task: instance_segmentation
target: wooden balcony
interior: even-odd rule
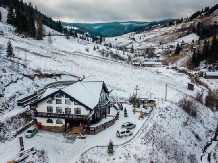
[[[67,114],[62,114],[54,113],[38,112],[34,112],[34,116],[37,117],[52,118],[58,118],[72,120],[88,120],[89,115],[83,115]]]

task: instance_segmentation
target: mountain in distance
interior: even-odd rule
[[[143,30],[147,27],[151,26],[152,25],[158,25],[158,24],[172,20],[173,19],[165,19],[165,20],[149,22],[128,21],[126,22],[117,22],[99,23],[73,23],[61,22],[63,27],[66,28],[72,28],[84,33],[88,32],[88,33],[100,36],[107,37],[119,36],[124,34],[126,33]]]

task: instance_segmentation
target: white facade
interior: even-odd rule
[[[72,101],[68,98],[64,96],[58,97],[55,95],[53,99],[51,98],[49,98],[39,103],[37,107],[36,108],[37,112],[50,113],[63,114],[67,114],[84,115],[89,115],[90,111],[85,109],[85,107],[78,104],[74,101]],[[40,123],[44,126],[57,126],[59,127],[65,124],[65,119],[58,118],[47,118],[37,117],[37,122],[42,122]],[[60,103],[56,104],[61,100],[61,105]],[[67,99],[67,103],[66,105],[66,101]],[[61,107],[61,112],[60,110]],[[51,122],[52,119],[52,124]],[[47,120],[49,119],[49,121]],[[57,121],[58,119],[58,123]],[[75,112],[76,111],[78,112]]]
[[[61,98],[57,97],[56,96],[55,94],[54,99],[50,98],[47,99],[38,104],[37,108],[35,109],[39,112],[48,112],[47,107],[52,107],[53,111],[48,113],[62,113],[66,114],[66,108],[67,108],[71,111],[70,114],[76,114],[75,112],[75,108],[80,108],[81,112],[80,114],[83,115],[87,115],[89,114],[89,110],[86,110],[86,108],[78,104],[74,101],[71,101],[71,104],[65,104],[65,100],[69,100],[71,99],[62,96]],[[62,112],[57,112],[57,107],[61,107],[62,108]],[[57,104],[56,102],[57,98],[59,100],[61,100],[61,104]],[[53,103],[48,103],[49,100],[53,101],[51,102]]]

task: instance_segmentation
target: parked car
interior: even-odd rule
[[[152,108],[156,107],[156,101],[154,100],[148,100],[147,105],[148,107],[152,107]]]
[[[133,132],[129,130],[121,130],[119,131],[118,129],[116,134],[118,138],[119,136],[121,138],[125,136],[129,136],[133,135]]]
[[[136,126],[137,125],[131,122],[126,122],[122,124],[121,128],[125,128],[129,130],[135,128]]]
[[[31,128],[26,131],[25,137],[27,138],[30,138],[34,136],[38,131],[39,130],[35,127]]]
[[[81,134],[77,136],[77,138],[82,139],[86,139],[86,135],[82,134]]]

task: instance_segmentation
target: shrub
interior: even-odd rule
[[[205,105],[210,108],[214,110],[217,110],[218,108],[218,89],[214,90],[206,96],[206,101]]]
[[[184,97],[183,99],[178,102],[180,103],[178,103],[181,108],[190,116],[196,117],[196,109],[197,107],[195,102],[192,98],[191,100],[190,97]]]
[[[203,103],[203,93],[201,93],[198,91],[196,95],[195,100],[201,103],[202,105]]]

